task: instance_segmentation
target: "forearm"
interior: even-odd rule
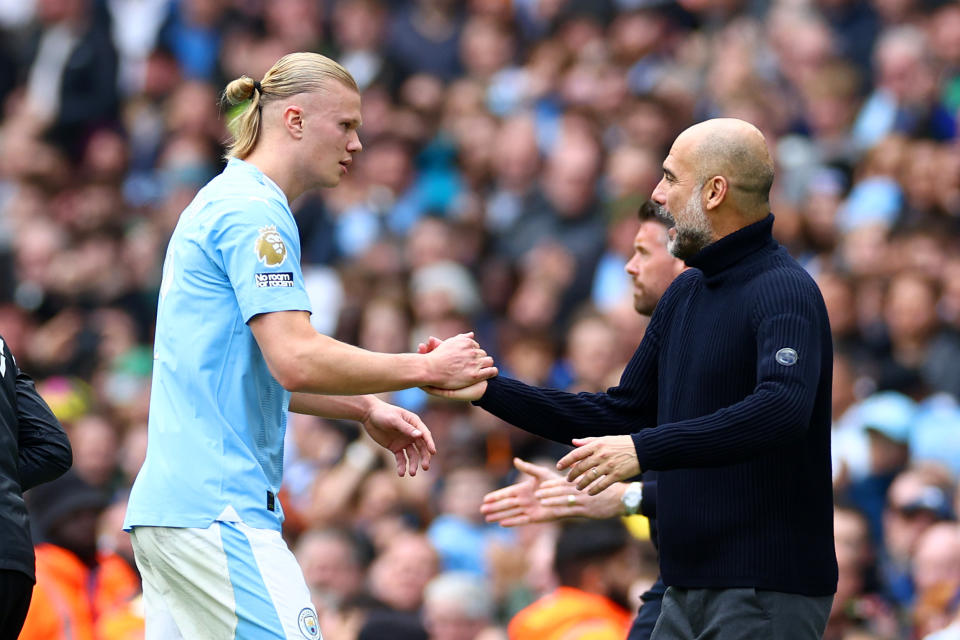
[[[568,445],[575,438],[630,433],[654,424],[635,403],[644,401],[640,394],[636,394],[631,390],[616,388],[605,394],[575,394],[549,389],[533,387],[508,378],[500,377],[489,380],[487,391],[477,404],[505,421],[533,434]]]
[[[426,356],[418,354],[391,354],[372,352],[341,342],[320,334],[316,334],[309,339],[294,347],[290,359],[279,372],[278,379],[284,387],[293,392],[334,395],[356,395],[391,391],[418,386],[438,383],[431,371]]]
[[[367,415],[377,399],[371,395],[323,395],[310,393],[296,392],[291,395],[290,410],[296,413],[313,415],[336,420],[350,420],[361,422]]]
[[[632,434],[641,469],[664,470],[733,464],[750,459],[766,451],[798,441],[808,429],[813,400],[812,392],[796,388],[792,393],[778,389],[761,388],[741,402],[697,418],[659,425],[656,429],[640,431]]]

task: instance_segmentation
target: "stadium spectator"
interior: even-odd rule
[[[509,640],[559,640],[572,637],[587,637],[599,640],[615,640],[623,638],[630,623],[630,613],[624,608],[627,589],[637,573],[637,557],[628,533],[622,524],[615,520],[577,521],[566,524],[561,530],[556,542],[553,565],[559,582],[558,588],[519,612],[511,621],[508,630]]]
[[[456,572],[444,572],[432,579],[424,588],[423,621],[429,640],[474,640],[491,625],[495,611],[492,593],[482,577],[470,573]]]
[[[102,492],[88,484],[72,470],[55,481],[36,488],[28,494],[28,507],[36,525],[37,585],[20,637],[24,640],[66,640],[70,638],[96,638],[95,629],[101,617],[124,605],[140,591],[139,576],[130,561],[113,552],[98,552],[97,521],[108,504]]]

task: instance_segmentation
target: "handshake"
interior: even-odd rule
[[[487,384],[486,380],[497,375],[499,370],[493,365],[493,358],[488,355],[473,338],[474,334],[470,332],[442,340],[432,336],[426,342],[418,344],[418,354],[431,354],[436,369],[435,379],[444,381],[439,384],[425,385],[420,388],[434,396],[465,401],[474,401],[480,399],[486,391]]]

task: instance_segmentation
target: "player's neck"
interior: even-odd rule
[[[296,199],[306,189],[296,178],[296,173],[291,165],[292,155],[275,152],[267,146],[261,144],[243,160],[256,167],[276,184],[284,193],[289,203]]]

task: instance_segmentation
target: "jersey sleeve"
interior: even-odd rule
[[[301,252],[298,231],[295,223],[288,212],[278,209],[265,200],[252,198],[237,202],[244,207],[229,210],[219,218],[216,231],[209,236],[209,253],[223,270],[233,287],[244,322],[248,322],[253,316],[264,313],[296,310],[311,311],[310,301],[305,288],[300,263]]]

